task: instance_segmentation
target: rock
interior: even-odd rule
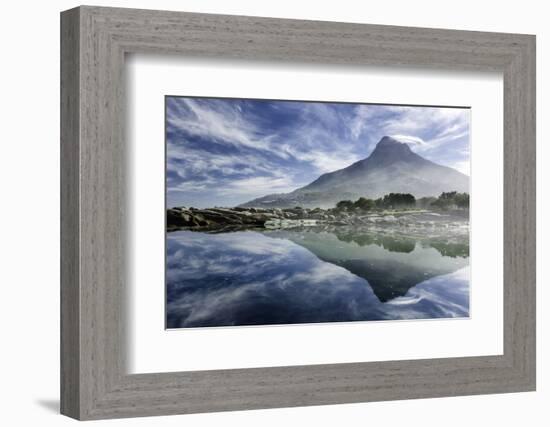
[[[230,228],[228,229],[234,229],[256,227],[263,227],[267,220],[279,217],[270,211],[255,209],[242,209],[214,208],[205,209],[176,207],[167,210],[167,230],[188,229],[202,229],[213,230]]]
[[[313,224],[317,227],[352,226],[382,227],[389,225],[402,227],[431,228],[443,228],[460,229],[464,223],[458,220],[451,222],[447,220],[443,221],[437,216],[424,216],[418,217],[411,213],[396,212],[388,213],[374,212],[367,214],[361,213],[343,212],[333,209],[326,210],[319,208],[312,209],[290,208],[252,208],[244,207],[230,208],[216,207],[212,208],[174,207],[167,210],[166,214],[168,231],[183,229],[212,232],[220,232],[259,228],[274,228],[307,227]]]
[[[167,224],[173,226],[178,227],[195,226],[194,216],[189,212],[185,210],[181,209],[168,209],[167,214]]]

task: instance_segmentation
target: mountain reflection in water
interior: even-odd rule
[[[243,231],[230,233],[212,234],[184,231],[167,233],[167,328],[357,321],[465,317],[469,316],[469,250],[467,233],[434,238],[367,232],[337,227],[331,230],[306,229],[296,230]]]

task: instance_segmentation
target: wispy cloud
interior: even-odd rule
[[[407,143],[412,145],[421,146],[425,146],[426,142],[421,138],[415,136],[409,135],[389,135],[391,136],[397,140],[401,142]]]
[[[221,205],[232,206],[266,194],[291,191],[314,180],[321,174],[342,168],[368,155],[383,135],[390,135],[411,145],[414,150],[429,159],[467,172],[469,168],[469,113],[468,109],[278,101],[168,97],[166,110],[167,152],[167,181],[169,205],[189,205],[200,206]]]
[[[244,120],[239,112],[240,108],[234,108],[226,101],[212,101],[205,105],[192,99],[184,98],[173,98],[167,113],[167,121],[169,126],[184,130],[191,136],[206,138],[215,143],[222,144],[230,144],[236,147],[244,146],[259,150],[266,150],[279,156],[279,151],[270,146],[269,136],[263,136],[252,122]]]
[[[272,193],[284,193],[292,191],[301,186],[295,182],[288,176],[268,176],[258,176],[233,180],[224,189],[219,192],[222,194],[232,194],[243,195],[246,197],[250,198],[250,196],[257,197]]]

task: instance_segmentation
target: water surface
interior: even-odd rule
[[[323,230],[308,228],[299,230],[244,231],[215,234],[186,231],[170,232],[167,236],[167,328],[358,321],[465,317],[469,316],[469,250],[467,234],[452,234],[433,238],[341,228]]]

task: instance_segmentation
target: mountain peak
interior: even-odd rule
[[[389,136],[384,136],[377,144],[375,148],[369,157],[370,161],[375,161],[382,165],[387,165],[392,162],[409,159],[417,156],[411,149],[408,144],[399,142],[399,141]]]
[[[369,156],[352,164],[345,168],[324,174],[309,184],[290,193],[285,194],[269,195],[247,202],[242,206],[283,207],[301,206],[306,207],[332,207],[340,200],[357,198],[362,197],[377,198],[390,193],[411,193],[416,197],[437,196],[443,192],[454,191],[467,192],[469,188],[469,178],[456,170],[437,164],[415,153],[408,145],[390,136],[385,136],[380,139],[375,148]]]
[[[384,136],[377,144],[374,151],[381,150],[391,149],[397,152],[399,150],[405,152],[412,152],[408,144],[403,143],[392,137],[388,136]]]
[[[403,144],[394,138],[386,135],[387,136],[383,136],[377,144],[377,146],[380,145],[400,144]]]

